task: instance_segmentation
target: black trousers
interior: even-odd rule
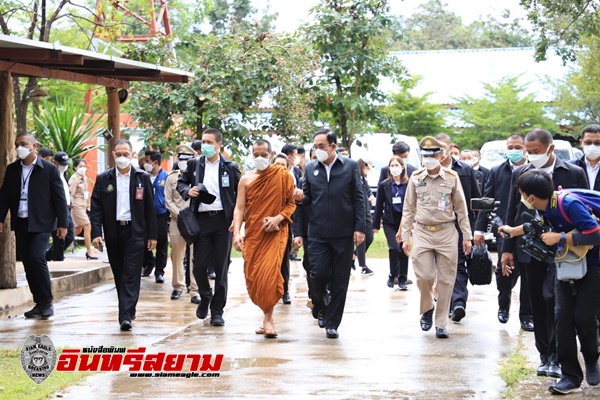
[[[586,363],[594,363],[598,361],[598,344],[596,320],[596,312],[600,303],[600,265],[588,264],[587,273],[583,278],[574,282],[574,287],[571,286],[570,282],[556,281],[555,288],[556,299],[555,312],[556,327],[557,359],[561,366],[563,376],[579,386],[583,379],[583,372],[578,359],[577,348],[577,337],[580,344],[581,352]]]
[[[533,320],[533,316],[526,275],[522,271],[522,267],[515,257],[514,268],[512,272],[509,276],[504,276],[502,273],[501,262],[501,253],[498,257],[497,267],[495,271],[496,281],[498,293],[498,301],[499,309],[510,311],[512,292],[520,276],[520,287],[519,300],[520,304],[519,313],[519,317],[521,322]],[[502,240],[498,238],[497,245],[498,250],[502,248]]]
[[[406,283],[408,271],[409,259],[402,250],[401,244],[396,241],[396,234],[399,228],[401,219],[401,214],[394,213],[394,225],[382,224],[388,247],[390,270],[390,274],[392,278],[398,277],[398,283]]]
[[[64,253],[65,249],[69,247],[74,240],[74,223],[70,212],[68,216],[69,220],[67,230],[67,234],[65,238],[59,239],[57,236],[58,231],[56,230],[52,232],[52,246],[48,249],[46,253],[46,257],[47,261],[64,261]]]
[[[309,237],[308,247],[311,269],[310,275],[313,285],[312,302],[325,317],[325,328],[338,328],[342,319],[350,276],[353,250],[353,236],[337,238],[319,238]]]
[[[461,305],[466,308],[468,297],[468,274],[466,262],[468,257],[464,254],[462,245],[463,239],[463,235],[456,222],[455,224],[459,234],[458,245],[458,252],[457,273],[452,295],[450,311],[452,311],[456,306]]]
[[[228,231],[229,225],[226,221],[224,213],[222,212],[212,215],[209,213],[197,213],[197,218],[200,228],[200,232],[194,244],[193,249],[194,253],[193,260],[193,273],[197,283],[200,296],[204,299],[212,299],[210,303],[211,316],[222,316],[226,304],[228,283],[228,273],[232,239],[232,234]],[[214,294],[211,288],[207,274],[207,270],[209,263],[213,263],[216,275]]]
[[[119,324],[126,320],[132,321],[136,314],[136,308],[139,297],[141,281],[141,272],[143,257],[147,247],[147,240],[138,240],[133,238],[130,225],[122,226],[118,225],[117,240],[106,241],[107,252],[109,261],[113,274],[118,298],[119,310]]]
[[[28,232],[28,218],[16,218],[15,227],[16,247],[17,259],[21,260],[23,264],[27,281],[35,303],[41,305],[47,305],[52,304],[53,299],[50,275],[46,259],[46,253],[50,236],[50,232]]]
[[[371,228],[372,224],[372,220],[369,218],[367,218],[366,223],[367,228],[365,234],[365,239],[360,245],[356,247],[355,253],[357,257],[360,267],[366,267],[366,253],[368,250],[374,239],[374,235]]]
[[[284,280],[284,293],[289,293],[290,264],[289,256],[291,251],[293,238],[291,226],[290,225],[288,230],[289,234],[288,241],[284,253],[284,255],[281,266],[281,274]]]
[[[531,304],[534,323],[534,330],[535,344],[540,356],[541,362],[557,362],[556,355],[556,336],[554,312],[555,304],[555,292],[556,268],[554,264],[546,264],[532,258],[529,263],[520,263],[521,273],[525,275],[530,297]]]
[[[314,291],[312,281],[310,277],[310,273],[311,269],[310,264],[310,257],[308,251],[308,236],[302,236],[303,240],[304,252],[302,260],[302,265],[306,273],[307,287],[307,294],[309,299],[312,299],[312,294]]]
[[[157,215],[157,235],[156,256],[150,251],[146,251],[144,255],[143,264],[145,266],[150,266],[154,271],[155,276],[164,275],[165,268],[167,263],[168,255],[168,235],[170,216],[169,212],[162,215]]]

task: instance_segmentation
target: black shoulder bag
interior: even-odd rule
[[[195,242],[200,230],[194,210],[196,206],[195,198],[191,198],[189,206],[180,210],[178,215],[177,226],[182,237],[183,237],[187,244],[191,245]],[[195,179],[195,186],[198,185],[200,170],[200,160],[197,159]]]

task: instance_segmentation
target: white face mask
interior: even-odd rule
[[[600,146],[593,145],[589,145],[587,146],[583,146],[583,150],[586,157],[590,160],[594,161],[600,158]]]
[[[180,170],[184,172],[185,171],[187,170],[187,165],[188,161],[186,159],[185,161],[181,160],[182,161],[178,161],[178,166]]]
[[[256,157],[254,160],[255,166],[257,170],[262,171],[266,169],[269,165],[270,161],[268,158],[260,157]]]
[[[120,156],[122,157],[117,157],[115,160],[116,163],[118,168],[122,169],[126,169],[131,163],[131,159],[127,158],[128,157]]]
[[[438,159],[431,157],[424,157],[423,160],[423,164],[427,170],[433,170],[437,168],[440,164],[440,162]]]
[[[403,171],[402,167],[390,167],[389,170],[391,175],[395,177],[401,175],[402,171]]]
[[[534,209],[534,206],[530,203],[525,198],[521,197],[521,203],[524,204],[527,209],[532,210]]]
[[[85,175],[87,168],[85,167],[81,167],[76,170],[76,172],[80,175]]]
[[[296,166],[300,165],[300,162],[301,160],[299,156],[297,156],[294,160],[294,166]]]
[[[30,153],[31,152],[30,149],[22,146],[18,146],[17,149],[16,148],[18,158],[22,160],[26,158]]]
[[[473,167],[474,165],[474,164],[473,160],[463,160],[461,161],[470,167]]]
[[[550,157],[547,150],[547,152],[543,154],[532,155],[534,154],[528,154],[527,158],[530,163],[536,168],[542,168],[548,161]]]
[[[326,161],[329,157],[329,155],[327,151],[319,149],[317,149],[315,153],[318,161],[322,162]]]
[[[64,174],[68,168],[68,165],[60,165],[59,164],[58,169],[61,174]]]
[[[144,166],[145,171],[150,172],[152,171],[153,167],[153,165],[148,163],[145,163]]]

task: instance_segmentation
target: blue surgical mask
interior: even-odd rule
[[[209,144],[205,144],[203,143],[201,147],[201,149],[202,153],[205,157],[210,158],[215,154],[215,145]]]
[[[523,160],[524,159],[524,155],[522,150],[516,149],[512,149],[514,150],[509,150],[506,152],[506,156],[508,160],[509,160],[513,163],[517,163]]]

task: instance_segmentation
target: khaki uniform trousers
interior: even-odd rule
[[[186,244],[177,227],[177,220],[172,218],[169,227],[169,231],[171,247],[171,259],[173,267],[173,273],[172,282],[173,290],[185,291],[185,276],[183,262],[185,255]],[[189,290],[192,297],[198,294],[198,287],[193,273],[190,272],[190,285]],[[189,266],[193,265],[191,259],[187,262]],[[193,250],[191,250],[189,255],[193,256]]]
[[[438,231],[430,231],[418,223],[413,234],[413,244],[411,255],[413,268],[421,295],[420,306],[421,315],[434,307],[434,285],[437,281],[437,308],[435,312],[435,328],[445,328],[449,319],[448,314],[457,271],[458,247],[457,248],[458,232],[453,222]]]

